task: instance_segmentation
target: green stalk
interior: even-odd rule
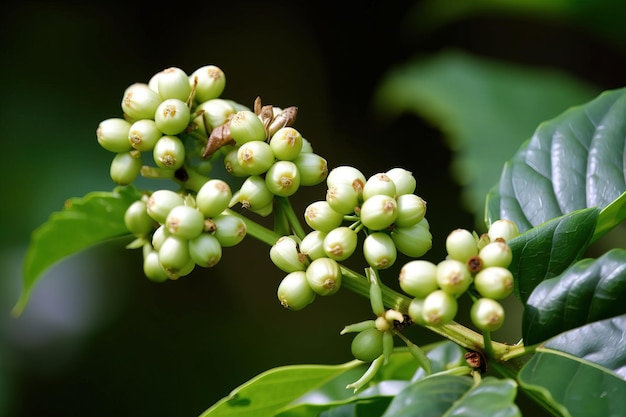
[[[290,226],[298,238],[302,239],[307,235],[301,224],[299,218],[294,211],[293,207],[288,197],[276,197],[278,204],[287,218]]]

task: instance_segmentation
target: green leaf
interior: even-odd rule
[[[607,206],[601,211],[592,241],[596,240],[621,223],[626,219],[626,192],[623,192],[620,197]]]
[[[626,280],[626,249],[613,249],[596,260],[585,259],[576,263],[558,276],[541,282],[531,294],[524,309],[522,327],[525,344],[535,344],[566,331],[596,321],[621,315],[626,313]]]
[[[298,365],[279,367],[264,372],[235,389],[229,396],[224,398],[203,413],[200,417],[233,416],[267,417],[275,415],[281,409],[310,391],[321,387],[330,381],[357,367],[363,365],[361,361],[355,360],[341,365]],[[345,388],[345,384],[343,387],[347,394],[353,393]]]
[[[418,415],[421,417],[460,416],[470,417],[474,416],[507,417],[522,416],[514,401],[517,393],[517,383],[511,379],[497,379],[493,377],[485,377],[476,386],[472,377],[437,374],[417,381],[398,394],[392,401],[383,417],[406,417]]]
[[[502,164],[513,155],[523,141],[529,138],[539,123],[561,112],[573,104],[586,102],[594,97],[599,91],[566,74],[537,68],[526,68],[494,60],[485,59],[459,51],[445,51],[436,55],[417,58],[391,70],[379,87],[375,99],[376,115],[392,118],[405,113],[412,113],[424,119],[443,132],[450,148],[454,151],[452,169],[457,181],[464,186],[463,197],[478,219],[484,215],[484,197],[491,187],[498,180]]]
[[[626,133],[626,118],[622,117],[626,110],[626,89],[618,89],[605,92],[586,104],[571,108],[552,120],[540,124],[531,139],[524,143],[513,158],[506,164],[497,186],[491,189],[487,197],[485,220],[488,225],[502,217],[516,222],[522,232],[558,216],[588,207],[605,208],[617,200],[621,202],[615,209],[616,213],[612,223],[603,223],[602,233],[607,226],[613,226],[625,215],[621,210],[623,200],[618,200],[626,190],[626,173],[624,137]]]
[[[582,257],[593,235],[600,210],[596,208],[589,208],[570,213],[556,218],[523,233],[508,242],[513,254],[513,259],[509,268],[515,277],[515,294],[524,303],[539,284],[545,280],[559,275],[567,268]]]
[[[623,415],[624,409],[624,398],[626,398],[626,382],[613,372],[586,360],[556,350],[545,348],[538,348],[527,364],[522,369],[518,375],[518,380],[521,388],[539,396],[550,406],[564,416],[580,417],[619,416]]]
[[[23,270],[23,286],[21,295],[13,311],[13,315],[19,315],[26,306],[31,292],[40,276],[51,266],[64,258],[109,239],[130,234],[124,223],[124,213],[131,203],[140,198],[141,194],[137,189],[131,186],[117,188],[112,192],[92,192],[81,198],[72,198],[67,201],[64,210],[52,213],[48,220],[33,232],[30,244],[26,254]]]

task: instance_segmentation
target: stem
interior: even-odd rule
[[[484,331],[483,334],[484,351],[485,355],[489,358],[493,358],[494,356],[494,352],[493,343],[491,337],[491,332],[487,331]]]
[[[247,235],[251,236],[262,242],[266,243],[270,246],[273,246],[276,241],[282,237],[282,236],[275,232],[244,216],[236,212],[231,209],[226,209],[225,212],[229,214],[239,218],[243,220],[246,225],[247,232],[246,230]]]
[[[300,222],[298,217],[294,211],[290,201],[287,197],[276,197],[279,205],[283,212],[286,216],[291,227],[296,235],[301,239],[302,239],[307,235],[303,228]]]

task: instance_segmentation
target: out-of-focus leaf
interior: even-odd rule
[[[406,417],[419,415],[421,417],[459,416],[470,417],[474,416],[479,417],[487,416],[508,417],[522,416],[514,401],[517,393],[517,383],[511,379],[497,379],[493,377],[485,377],[476,386],[472,377],[437,374],[419,380],[412,384],[400,393],[393,399],[383,417]]]
[[[619,198],[626,190],[626,173],[624,137],[626,133],[626,89],[618,89],[605,92],[586,104],[571,108],[555,118],[539,125],[531,139],[523,144],[516,154],[506,165],[499,182],[488,194],[485,220],[488,225],[497,219],[504,218],[514,221],[522,231],[567,213],[588,207],[604,208],[617,201],[614,214],[611,223],[603,222],[602,232],[606,232],[609,226],[615,226],[623,215]]]
[[[431,373],[434,374],[465,364],[464,355],[465,351],[460,346],[453,342],[446,340],[435,344],[433,348],[428,348],[427,355],[431,362]],[[412,378],[412,382],[414,382],[427,376],[427,375],[423,368],[418,368]]]
[[[530,344],[538,343],[563,332],[589,323],[621,315],[626,313],[626,249],[613,249],[597,259],[585,259],[574,264],[560,275],[543,281],[534,290],[528,299],[523,314],[522,330],[525,343]]]
[[[575,104],[586,102],[598,94],[597,90],[565,74],[544,69],[524,68],[502,62],[481,58],[459,51],[448,51],[429,57],[421,57],[391,70],[379,87],[375,100],[376,114],[393,118],[404,113],[413,113],[426,120],[445,134],[451,147],[454,151],[452,168],[458,181],[464,186],[464,198],[469,208],[480,218],[484,212],[484,197],[498,178],[503,163],[513,155],[523,141],[529,138],[539,123]]]
[[[626,219],[626,191],[620,197],[607,206],[601,211],[592,241],[594,241],[621,223]],[[625,159],[626,157],[626,151],[625,153]]]
[[[563,416],[582,417],[613,416],[622,416],[624,412],[624,398],[626,398],[626,382],[613,372],[598,365],[560,351],[546,348],[538,348],[530,360],[522,369],[518,375],[518,381],[522,388],[540,396],[549,405],[560,412]]]
[[[593,235],[599,212],[598,208],[589,208],[570,213],[551,220],[539,226],[526,231],[508,242],[513,254],[513,259],[509,268],[515,276],[515,294],[524,304],[537,285],[545,280],[559,275],[567,268],[582,257]]]
[[[21,295],[12,312],[16,315],[20,315],[27,303],[31,292],[37,281],[46,269],[64,258],[112,238],[123,236],[129,234],[124,222],[124,213],[129,206],[142,195],[134,186],[117,187],[113,192],[92,192],[81,198],[72,198],[67,201],[63,210],[52,213],[48,220],[33,232],[28,250],[24,261],[23,272],[23,286]]]

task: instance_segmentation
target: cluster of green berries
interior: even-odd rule
[[[436,264],[426,260],[414,260],[403,265],[399,275],[399,283],[403,291],[413,297],[407,313],[414,322],[421,325],[436,326],[445,325],[454,319],[458,310],[458,298],[467,292],[473,299],[470,317],[476,328],[482,331],[494,331],[500,328],[504,320],[504,310],[499,301],[509,296],[514,290],[514,279],[509,267],[512,260],[512,253],[507,241],[519,234],[517,226],[509,220],[499,220],[491,224],[488,232],[479,237],[476,233],[465,229],[456,229],[449,234],[446,240],[447,258]]]
[[[294,236],[284,236],[275,243],[269,253],[275,265],[288,274],[279,285],[278,298],[283,305],[293,310],[300,310],[313,301],[316,295],[332,295],[340,288],[342,276],[340,262],[348,259],[356,252],[358,245],[362,243],[362,253],[368,265],[376,270],[387,269],[395,263],[399,253],[412,257],[423,256],[432,246],[432,237],[426,217],[426,202],[415,193],[416,180],[410,171],[402,168],[393,168],[366,178],[362,172],[352,166],[339,166],[330,171],[326,179],[327,189],[325,199],[313,202],[306,207],[304,217],[307,224],[312,230],[301,239]],[[359,232],[365,236],[359,242]]]
[[[327,161],[314,152],[310,143],[293,126],[297,112],[297,107],[281,108],[262,104],[258,97],[254,103],[254,109],[221,97],[225,87],[225,74],[218,66],[206,65],[188,75],[180,68],[172,67],[156,73],[145,83],[134,83],[125,90],[121,102],[122,116],[109,118],[100,123],[95,134],[102,148],[115,154],[110,166],[110,176],[117,185],[129,185],[140,177],[170,179],[180,186],[178,190],[163,189],[148,193],[129,207],[125,217],[126,227],[139,239],[128,246],[144,248],[144,269],[147,276],[156,281],[176,278],[190,273],[196,265],[211,267],[221,258],[221,248],[238,244],[246,233],[246,223],[226,210],[238,205],[263,217],[272,213],[275,196],[286,197],[295,193],[300,186],[315,185],[324,181],[328,175]],[[215,162],[222,164],[230,179],[211,178],[210,173]]]

